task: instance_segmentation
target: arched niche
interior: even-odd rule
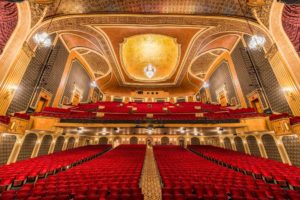
[[[225,138],[224,139],[224,144],[226,149],[232,150],[232,147],[230,139],[227,137]]]
[[[51,147],[52,140],[52,136],[50,135],[45,135],[43,138],[39,149],[38,156],[45,155],[47,155],[49,151],[50,145]]]
[[[138,144],[138,138],[134,136],[130,138],[130,144]]]
[[[18,138],[14,135],[1,135],[0,138],[0,165],[3,165],[7,163],[12,151],[17,139]]]
[[[191,145],[200,145],[200,141],[199,138],[195,137],[194,137],[192,138],[191,139]]]
[[[282,138],[282,142],[285,148],[290,160],[292,164],[298,167],[300,167],[300,141],[298,137],[294,135],[295,136],[285,136]]]
[[[101,137],[99,140],[99,144],[102,145],[107,145],[108,143],[108,138],[106,137]]]
[[[261,151],[260,153],[259,147],[257,141],[255,137],[251,135],[252,136],[247,136],[246,139],[250,152],[251,156],[252,155],[261,157]]]
[[[239,137],[235,137],[234,140],[236,147],[237,151],[244,153],[245,153],[245,150],[242,139]]]
[[[278,148],[274,139],[272,135],[268,134],[264,134],[262,137],[262,141],[265,148],[266,153],[269,159],[271,159],[282,162],[282,159],[279,152]]]
[[[32,153],[36,143],[37,139],[37,135],[33,133],[31,133],[26,135],[22,144],[19,154],[17,158],[17,161],[25,160],[31,158]]]
[[[72,149],[74,148],[75,142],[75,138],[74,137],[70,137],[68,141],[67,148],[67,150]]]
[[[63,146],[65,139],[63,136],[59,136],[56,141],[55,148],[54,147],[54,152],[57,152],[62,151]]]
[[[161,145],[168,145],[170,141],[168,137],[162,137],[161,140]]]

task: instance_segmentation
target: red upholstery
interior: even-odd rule
[[[146,147],[145,145],[121,145],[115,149],[99,157],[70,169],[64,172],[59,173],[48,178],[39,180],[35,185],[25,185],[21,190],[12,192],[10,191],[4,192],[1,199],[10,199],[24,197],[31,199],[94,199],[107,199],[116,200],[120,199],[129,200],[142,200],[143,198],[139,185],[140,178],[142,170]]]
[[[286,192],[278,186],[280,185],[268,184],[261,180],[256,180],[252,177],[216,164],[192,153],[178,146],[154,146],[154,152],[158,167],[164,186],[162,192],[163,200],[184,199],[233,199],[284,199],[296,199],[300,197],[298,193]]]
[[[33,181],[38,177],[42,177],[46,176],[50,173],[54,173],[60,170],[62,170],[88,159],[110,148],[110,145],[95,145],[89,146],[81,147],[65,151],[55,153],[21,161],[7,165],[0,166],[0,190],[2,191],[7,189],[12,184],[16,186],[22,185],[25,182],[30,180]]]
[[[238,169],[246,174],[251,174],[255,177],[259,179],[259,178],[263,178],[267,181],[271,181],[275,180],[276,182],[282,186],[287,186],[288,183],[295,188],[300,188],[300,168],[293,166],[288,165],[280,162],[269,159],[253,156],[238,152],[212,146],[207,146],[203,145],[199,146],[197,145],[193,145],[188,147],[194,151],[198,152],[204,156],[208,157],[212,159],[226,164],[233,168]]]
[[[6,125],[10,123],[10,117],[8,116],[0,116],[0,123],[5,124],[6,124]]]

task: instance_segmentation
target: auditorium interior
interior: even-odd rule
[[[0,0],[0,200],[253,200],[300,200],[300,0]]]

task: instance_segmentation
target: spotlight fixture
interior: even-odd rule
[[[152,64],[148,64],[144,69],[144,72],[146,76],[150,79],[155,75],[156,69]]]

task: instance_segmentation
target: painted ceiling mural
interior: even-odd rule
[[[0,1],[0,55],[1,55],[3,51],[5,46],[13,32],[17,25],[18,19],[18,12],[17,5],[14,3],[12,3],[4,1]]]

